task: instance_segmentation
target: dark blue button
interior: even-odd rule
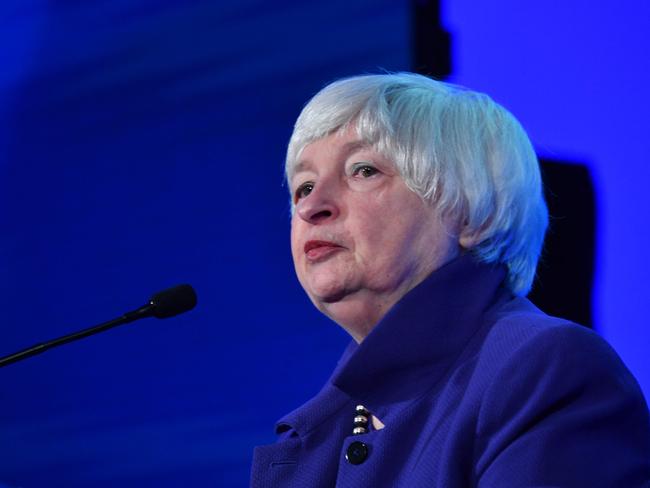
[[[368,447],[363,442],[355,441],[350,444],[347,449],[346,454],[346,459],[349,463],[354,465],[358,465],[362,463],[367,459],[368,455]]]

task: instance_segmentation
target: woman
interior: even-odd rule
[[[487,96],[412,74],[360,76],[330,84],[313,98],[299,116],[287,151],[286,174],[292,197],[291,249],[299,281],[316,307],[348,331],[353,339],[329,381],[315,398],[278,422],[279,443],[255,449],[251,487],[513,487],[536,486],[641,487],[650,480],[650,431],[647,406],[634,379],[610,347],[590,330],[543,314],[523,297],[530,289],[548,220],[536,157],[527,136],[516,120]]]

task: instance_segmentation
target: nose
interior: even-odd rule
[[[337,202],[338,198],[332,188],[324,182],[319,183],[321,184],[316,184],[308,196],[300,200],[296,206],[296,212],[300,218],[307,222],[315,225],[325,223],[335,219],[339,216],[340,210]]]

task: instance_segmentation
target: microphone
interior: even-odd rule
[[[165,318],[169,318],[191,310],[197,305],[197,296],[192,286],[188,284],[182,284],[157,293],[152,296],[147,304],[132,312],[125,313],[138,315],[134,320],[151,316],[161,319]]]
[[[187,284],[182,284],[157,293],[152,296],[147,304],[135,310],[128,312],[117,318],[101,324],[45,342],[0,358],[0,367],[4,366],[41,353],[47,350],[109,329],[124,324],[148,317],[167,318],[189,311],[197,305],[197,297],[193,287]]]

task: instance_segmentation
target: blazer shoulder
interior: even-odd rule
[[[476,427],[479,478],[488,486],[532,486],[541,483],[535,467],[544,464],[564,467],[557,472],[544,472],[545,484],[558,484],[562,486],[640,486],[640,480],[648,480],[650,445],[650,420],[646,403],[638,384],[611,346],[594,331],[566,320],[547,316],[523,298],[499,311],[483,342],[477,369],[483,373],[483,387]],[[511,474],[514,465],[522,478],[510,485],[506,481]],[[636,481],[621,484],[623,478]]]
[[[507,303],[493,314],[493,322],[485,338],[484,347],[501,349],[501,358],[506,359],[511,355],[515,356],[523,352],[530,358],[534,356],[544,356],[546,361],[572,362],[589,358],[591,363],[602,363],[608,367],[625,367],[614,350],[600,335],[588,328],[565,319],[547,315],[532,304],[529,300],[519,297]]]

